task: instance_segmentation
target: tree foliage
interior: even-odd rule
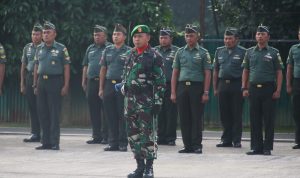
[[[57,40],[67,46],[72,59],[72,64],[73,72],[78,72],[81,68],[80,64],[87,46],[92,42],[92,28],[96,23],[108,27],[109,34],[109,38],[115,23],[121,23],[129,29],[138,24],[148,24],[153,31],[153,35],[157,33],[157,29],[165,25],[170,25],[171,17],[171,13],[165,0],[104,0],[106,1],[98,0],[19,0],[2,0],[0,3],[0,31],[1,41],[5,48],[9,62],[8,63],[7,74],[18,72],[23,47],[31,41],[30,33],[35,22],[43,23],[44,20],[49,20],[55,24],[57,29]]]

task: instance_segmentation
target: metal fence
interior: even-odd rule
[[[13,74],[13,75],[6,77],[4,85],[4,94],[0,98],[0,123],[29,123],[29,115],[27,103],[25,97],[20,94],[19,89],[19,74]],[[90,125],[89,116],[85,95],[81,87],[81,74],[74,74],[71,76],[69,96],[64,97],[62,113],[62,126],[85,127]],[[277,101],[276,114],[276,128],[288,127],[292,127],[294,124],[291,112],[291,98],[286,94],[285,85],[285,79],[282,87],[281,98]],[[212,88],[211,86],[210,101],[206,104],[204,118],[204,123],[206,127],[219,127],[220,125],[217,98],[213,96]],[[290,46],[300,42],[296,40],[271,40],[270,44],[280,50],[284,63],[285,63]],[[208,49],[212,57],[216,48],[223,45],[223,39],[206,39],[201,41],[201,44],[207,49]],[[243,119],[243,125],[248,128],[249,125],[249,119],[248,100],[246,99],[244,104]],[[241,40],[241,46],[248,47],[255,45],[255,40]]]

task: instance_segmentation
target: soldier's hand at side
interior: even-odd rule
[[[22,86],[21,84],[20,89],[21,94],[25,94],[26,92],[25,86],[23,84]]]
[[[214,96],[218,96],[218,90],[214,90]]]
[[[249,95],[249,91],[247,90],[243,90],[243,97],[248,97]]]
[[[171,94],[170,98],[173,103],[176,103],[176,94],[171,93]]]
[[[87,84],[86,83],[82,83],[82,87],[85,92],[87,88]]]
[[[33,91],[34,89],[34,95],[37,95],[38,94],[38,90],[37,87],[34,87]]]
[[[281,98],[280,97],[280,91],[276,90],[273,94],[272,98],[275,99]]]
[[[292,88],[289,84],[286,88],[288,94],[291,94],[292,92]]]
[[[103,91],[104,90],[100,89],[98,95],[100,98],[103,98]]]
[[[63,96],[67,95],[68,91],[68,86],[64,86],[61,91],[61,95]]]
[[[203,103],[207,103],[209,100],[209,95],[208,94],[204,94],[203,93],[201,102]]]

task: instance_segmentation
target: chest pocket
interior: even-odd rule
[[[90,51],[88,54],[88,61],[91,62],[91,61],[95,60],[95,55],[96,51]]]
[[[255,67],[257,63],[258,59],[257,61],[257,55],[253,54],[250,54],[249,57],[249,63],[250,67]]]
[[[51,50],[50,53],[51,59],[50,63],[52,67],[56,67],[56,66],[61,64],[61,61],[60,60],[62,56],[61,57],[62,53],[62,52],[56,49],[57,50]]]
[[[113,58],[112,54],[107,54],[105,58],[108,65],[112,63],[113,62]]]
[[[297,52],[293,53],[293,57],[295,65],[300,66],[300,54],[299,49]]]
[[[179,59],[180,65],[181,66],[183,67],[188,65],[188,61],[187,57],[186,57],[183,55],[181,55]]]

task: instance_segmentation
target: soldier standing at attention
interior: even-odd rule
[[[294,45],[290,48],[288,57],[287,62],[287,71],[286,78],[287,84],[286,82],[287,93],[292,95],[293,115],[296,126],[295,139],[296,146],[295,144],[292,148],[295,149],[300,149],[300,109],[299,111],[300,105],[300,44],[295,44],[297,45]],[[300,41],[300,28],[299,26],[298,34],[298,38]]]
[[[211,76],[211,59],[207,50],[199,46],[198,41],[200,35],[199,34],[198,27],[193,25],[188,24],[185,28],[185,40],[187,45],[179,49],[176,54],[173,65],[173,70],[171,88],[171,100],[177,103],[181,125],[181,129],[184,147],[179,153],[191,153],[202,154],[202,138],[204,105],[209,101],[209,91]]]
[[[265,155],[271,155],[271,151],[273,148],[274,137],[275,103],[280,96],[282,81],[282,70],[283,66],[280,55],[278,50],[268,45],[268,42],[270,38],[268,27],[260,25],[257,29],[256,36],[257,45],[248,49],[247,49],[243,63],[244,68],[242,78],[242,88],[244,97],[249,97],[250,112],[251,140],[251,151],[246,153],[248,155],[256,155],[260,154]],[[264,127],[265,138],[263,138],[262,128]]]
[[[63,96],[67,95],[69,87],[70,71],[70,63],[71,63],[67,48],[62,44],[55,41],[56,35],[56,30],[55,25],[50,22],[46,21],[44,24],[43,33],[43,39],[44,43],[40,45],[37,50],[35,59],[36,61],[34,72],[34,82],[33,86],[37,87],[35,92],[37,93],[37,106],[38,114],[42,128],[42,145],[35,148],[38,150],[50,149],[55,150],[59,150],[60,134],[60,121],[62,98]]]
[[[217,48],[215,54],[213,79],[214,95],[218,97],[219,101],[220,117],[221,122],[224,130],[221,139],[221,143],[216,145],[218,147],[232,147],[239,148],[241,147],[242,125],[243,98],[241,88],[242,79],[241,81],[242,73],[243,69],[241,65],[245,55],[246,49],[238,45],[239,38],[237,29],[233,27],[229,27],[225,30],[224,37],[224,42],[225,46]]]
[[[22,62],[20,75],[21,79],[20,88],[22,94],[25,94],[26,98],[27,98],[31,121],[30,119],[31,129],[31,133],[32,135],[30,137],[23,140],[25,142],[39,142],[41,137],[40,136],[40,124],[37,111],[36,99],[36,95],[34,94],[33,81],[34,66],[35,62],[34,59],[37,47],[42,43],[42,38],[43,28],[41,24],[38,23],[34,25],[31,35],[32,42],[27,44],[24,48],[22,57],[21,62]]]
[[[126,123],[124,117],[124,96],[119,92],[115,91],[114,87],[116,83],[120,83],[125,62],[126,53],[132,48],[125,45],[127,30],[120,24],[116,24],[112,37],[114,44],[109,46],[105,48],[101,61],[100,80],[99,97],[103,98],[104,110],[108,123],[109,137],[108,141],[109,145],[103,149],[106,151],[127,151],[128,139],[127,141]]]
[[[175,146],[177,122],[177,116],[178,116],[176,104],[172,102],[170,98],[171,92],[171,86],[172,66],[176,51],[179,49],[177,46],[172,45],[172,31],[168,28],[162,28],[160,31],[159,41],[160,45],[154,48],[163,56],[163,60],[166,78],[166,90],[164,95],[162,107],[158,117],[158,139],[157,143],[162,145],[166,145]]]
[[[137,169],[128,175],[128,178],[154,178],[153,169],[153,161],[157,156],[156,129],[157,131],[157,116],[161,106],[165,88],[165,75],[163,71],[163,57],[154,49],[149,46],[150,34],[150,28],[145,25],[138,25],[132,30],[131,35],[133,39],[134,47],[133,49],[129,51],[125,63],[123,78],[123,83],[117,84],[116,88],[122,87],[121,91],[125,94],[125,119],[127,120],[128,130],[128,140],[132,151],[133,151],[137,164]]]
[[[0,97],[2,94],[2,86],[4,78],[5,73],[5,69],[6,57],[5,51],[1,43],[0,44]]]
[[[92,131],[93,131],[92,135],[93,139],[87,141],[86,144],[107,144],[107,140],[108,132],[106,123],[106,119],[103,112],[103,103],[102,99],[98,96],[99,90],[99,84],[100,62],[104,49],[112,43],[107,42],[107,28],[99,25],[95,25],[94,30],[94,43],[90,45],[87,49],[82,63],[83,67],[82,80],[82,85],[83,89],[86,93],[88,102],[88,104],[92,126]]]

